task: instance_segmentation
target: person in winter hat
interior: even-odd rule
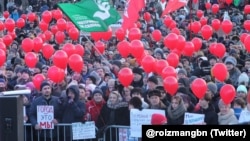
[[[96,123],[100,114],[100,112],[104,104],[106,103],[103,97],[103,93],[101,89],[97,88],[96,88],[91,95],[91,100],[86,103],[86,115],[84,116],[84,120],[87,121],[94,121]]]
[[[238,82],[238,79],[241,73],[239,69],[236,67],[237,63],[237,61],[234,57],[230,56],[226,57],[226,58],[224,62],[226,65],[227,69],[229,73],[229,78],[233,85],[236,87]]]
[[[246,100],[247,96],[247,93],[248,91],[245,85],[240,85],[238,86],[236,92],[237,90],[237,94],[236,97],[240,97],[245,100]]]

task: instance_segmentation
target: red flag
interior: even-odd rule
[[[127,0],[126,7],[124,11],[123,18],[122,28],[125,30],[130,29],[138,19],[139,17],[139,11],[143,8],[145,7],[145,1],[143,0]]]
[[[162,14],[162,17],[165,15],[170,13],[174,11],[179,9],[187,4],[188,0],[169,0],[165,9]]]

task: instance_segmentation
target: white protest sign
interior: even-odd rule
[[[242,111],[239,118],[239,123],[249,122],[250,120],[250,111],[246,110],[242,110]]]
[[[96,134],[95,125],[94,121],[90,121],[88,122],[82,123],[80,122],[72,123],[72,130],[73,136],[73,140],[86,139],[92,139],[96,137]]]
[[[138,138],[134,138],[130,136],[131,132],[131,130],[129,129],[119,128],[119,141],[138,141]]]
[[[204,123],[204,119],[205,115],[203,114],[189,113],[185,113],[184,121],[184,125],[191,125]]]
[[[53,106],[43,105],[39,105],[41,106],[37,106],[37,121],[41,128],[44,129],[54,129],[54,125],[52,121],[53,121],[54,117],[54,108]]]
[[[148,109],[144,109],[140,111],[141,110],[135,109],[131,109],[130,114],[130,123],[131,133],[131,137],[141,137],[142,131],[142,125],[151,125],[151,120],[152,114],[156,113],[161,114],[165,116],[165,112],[164,110]]]

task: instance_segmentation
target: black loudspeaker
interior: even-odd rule
[[[0,141],[24,141],[24,128],[23,109],[23,101],[22,96],[18,95],[14,96],[0,96]]]

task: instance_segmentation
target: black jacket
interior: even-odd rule
[[[216,112],[215,113],[215,109],[212,104],[209,104],[209,107],[206,109],[200,108],[200,110],[196,112],[199,114],[204,114],[205,116],[204,122],[208,125],[218,125],[218,116]]]

